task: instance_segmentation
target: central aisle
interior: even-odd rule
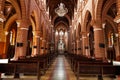
[[[68,80],[68,75],[67,77],[65,66],[65,62],[63,56],[59,56],[57,60],[57,64],[55,65],[55,69],[53,73],[52,79],[50,80]]]
[[[76,78],[69,65],[67,61],[64,56],[65,55],[59,55],[55,60],[53,64],[49,69],[44,76],[42,76],[41,80],[76,80]]]

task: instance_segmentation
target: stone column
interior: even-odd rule
[[[80,41],[80,36],[79,27],[77,27],[76,32],[76,54],[79,55],[80,53],[80,44],[81,46]]]
[[[77,41],[77,55],[81,54],[80,53],[80,47],[81,43],[80,45],[80,39],[77,39],[76,43]]]
[[[73,40],[72,45],[72,53],[75,54],[75,42]]]
[[[44,49],[43,44],[43,39],[44,38],[40,37],[40,55],[44,54],[43,53],[43,47]]]
[[[40,39],[40,53],[41,55],[45,53],[45,44],[46,40],[42,39]]]
[[[20,22],[20,26],[18,26],[17,33],[16,43],[15,50],[15,54],[13,59],[17,60],[19,57],[23,57],[26,56],[27,44],[28,28],[29,25],[27,24],[27,20],[21,20]]]
[[[90,56],[90,52],[89,39],[89,33],[86,33],[86,39],[85,37],[86,41],[85,47],[86,55],[87,56],[89,57]]]
[[[44,40],[44,54],[46,54],[47,42],[47,40]]]
[[[68,33],[68,41],[69,39],[68,44],[68,53],[71,53],[72,51],[72,41],[71,30],[69,30]]]
[[[36,31],[32,31],[33,35],[33,39],[32,46],[32,52],[31,56],[33,57],[37,54],[36,51],[37,50],[36,39],[35,35]]]
[[[43,49],[42,44],[42,39],[44,38],[40,37],[40,55],[44,54],[43,53],[42,47]]]
[[[105,59],[105,53],[104,42],[104,38],[103,29],[102,28],[95,25],[94,30],[94,46],[95,50],[94,55],[95,53],[95,58],[100,59]]]
[[[33,49],[34,53],[33,51],[32,56],[35,55],[33,56],[41,54],[40,53],[40,37],[41,36],[37,35],[35,37],[35,44],[33,44]]]
[[[45,53],[48,54],[48,41],[46,42]]]
[[[104,44],[105,50],[104,48],[105,52],[105,57],[107,60],[107,47],[106,44],[107,46],[106,41],[106,37],[105,33],[106,35],[105,30],[105,25],[107,24],[103,23],[102,25],[103,31],[104,40]]]
[[[74,45],[74,54],[78,54],[76,53],[77,49],[77,44],[75,40]]]
[[[17,41],[15,49],[15,54],[14,58],[17,59],[20,57],[26,56],[27,42],[27,40],[28,28],[22,28],[18,29],[19,31],[18,30],[17,38],[16,43]]]
[[[35,40],[35,36],[33,36],[33,40],[32,47],[32,52],[31,56],[34,57],[37,53],[36,52],[37,48]]]
[[[55,51],[57,51],[57,48],[58,44],[57,46],[58,38],[58,31],[56,31],[55,34]]]
[[[49,44],[50,42],[48,40],[47,45],[47,53],[51,53],[49,51]]]
[[[35,35],[36,39],[36,45],[37,47],[36,54],[40,55],[40,34],[41,34],[39,30],[36,31],[36,37]]]
[[[43,47],[44,45],[44,54],[46,54],[46,49],[47,41],[45,40],[43,40],[44,44]]]
[[[82,43],[83,47],[82,45],[83,49],[82,47],[83,52],[82,50],[83,53],[82,54],[86,56],[87,56],[87,48],[88,50],[87,41],[87,37],[86,32],[83,32],[82,35]]]

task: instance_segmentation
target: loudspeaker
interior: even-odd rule
[[[99,47],[101,48],[105,48],[105,44],[103,43],[99,43]]]

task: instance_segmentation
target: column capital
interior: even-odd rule
[[[27,30],[29,29],[25,27],[21,27],[20,30]]]
[[[41,37],[36,35],[35,38],[39,38]]]
[[[97,31],[104,30],[100,27],[96,28],[94,28],[94,31]]]

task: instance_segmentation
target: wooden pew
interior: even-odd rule
[[[70,64],[73,71],[76,72],[76,70],[75,70],[78,62],[80,61],[89,62],[102,62],[102,60],[98,60],[91,58],[85,57],[87,56],[73,54],[68,54],[67,58]]]
[[[76,73],[77,79],[78,80],[79,80],[79,76],[84,75],[95,75],[99,76],[97,77],[102,79],[102,76],[105,75],[110,75],[114,76],[115,74],[115,68],[111,63],[107,63],[95,62],[94,63],[90,62],[79,62],[77,65],[77,69],[75,75]],[[99,77],[100,75],[101,77]]]
[[[28,60],[34,60],[39,61],[40,65],[39,65],[42,72],[45,73],[45,72],[48,68],[48,60],[49,56],[47,55],[42,55],[40,56],[39,56],[28,58]]]
[[[39,62],[33,61],[35,62],[26,62],[28,63],[24,62],[20,62],[10,63],[5,64],[7,63],[3,64],[5,63],[1,63],[0,66],[0,73],[11,73],[9,74],[13,73],[14,74],[14,78],[19,78],[18,74],[20,73],[29,74],[30,73],[38,75],[37,76],[37,80],[39,80],[41,75],[40,76],[40,71]]]
[[[0,62],[0,73],[13,73],[14,74],[14,78],[19,78],[19,73],[30,74],[36,74],[37,76],[37,80],[39,80],[41,75],[45,73],[45,72],[48,68],[52,62],[52,61],[56,56],[53,54],[46,54],[44,55],[38,55],[34,57],[23,57],[19,59],[16,61],[12,61],[9,59],[8,63],[4,63],[6,64],[2,63],[2,65]]]
[[[77,76],[77,80],[79,80],[79,77],[82,75],[98,75],[98,79],[101,79],[102,80],[102,76],[105,75],[112,75],[110,76],[120,75],[120,71],[119,73],[120,69],[120,66],[113,66],[113,64],[111,63],[105,62],[101,60],[98,60],[94,58],[89,58],[85,56],[81,55],[69,54],[66,55],[68,60],[69,61],[72,68],[72,69],[76,75]]]
[[[91,63],[95,64],[96,63],[103,63],[103,61],[102,60],[98,60],[90,58],[78,56],[76,56],[73,61],[73,67],[72,68],[75,73],[77,68],[78,63],[87,63],[85,64]]]

